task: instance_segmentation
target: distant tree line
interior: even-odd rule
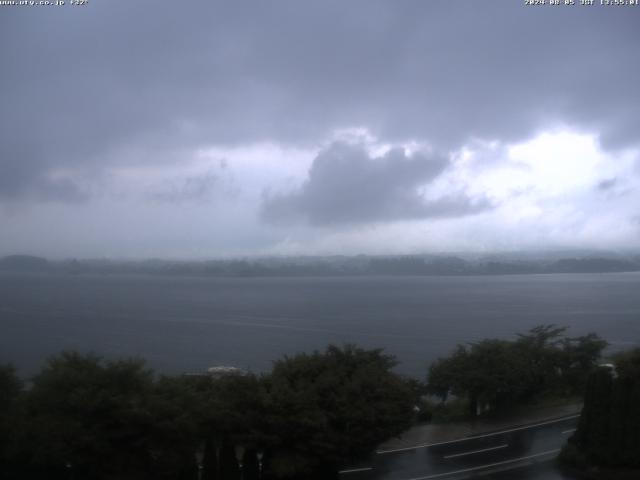
[[[364,256],[294,257],[191,261],[147,260],[135,261],[120,261],[104,259],[49,261],[43,258],[25,255],[14,255],[0,258],[0,271],[39,273],[88,274],[131,274],[238,277],[297,276],[399,275],[493,275],[516,274],[617,272],[640,271],[640,256],[633,256],[616,258],[588,256],[584,257],[534,260],[505,258],[494,256],[472,260],[463,259],[455,256],[423,256],[415,255],[393,256]]]

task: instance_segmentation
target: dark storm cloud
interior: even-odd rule
[[[149,153],[194,148],[208,144],[251,143],[265,140],[310,145],[340,127],[363,126],[384,140],[423,138],[444,149],[455,148],[472,137],[507,141],[531,136],[538,130],[561,123],[597,132],[605,146],[613,148],[639,142],[634,121],[640,116],[640,91],[634,83],[640,73],[637,46],[640,40],[640,9],[593,7],[526,7],[515,1],[403,2],[380,1],[266,2],[193,2],[188,5],[142,1],[94,1],[86,8],[3,8],[0,24],[1,55],[0,112],[0,198],[15,198],[30,190],[47,187],[40,180],[59,167],[101,169],[124,161],[123,151],[141,152],[134,161],[148,163],[168,161],[161,155]]]
[[[447,158],[436,156],[427,157],[418,154],[408,157],[402,149],[392,149],[381,158],[371,158],[362,147],[339,143],[335,143],[316,157],[309,171],[308,178],[298,191],[288,194],[267,195],[262,206],[262,216],[265,221],[278,224],[303,220],[315,225],[354,224],[390,220],[460,216],[475,213],[489,207],[485,200],[474,202],[461,193],[426,202],[417,189],[432,181],[448,166]]]

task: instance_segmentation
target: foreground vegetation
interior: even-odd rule
[[[434,411],[447,410],[450,395],[467,405],[467,414],[475,416],[486,406],[491,414],[530,402],[544,395],[569,396],[580,394],[606,343],[594,334],[576,338],[564,337],[564,329],[542,325],[511,341],[490,339],[457,348],[451,355],[432,364],[426,384],[394,374],[395,359],[379,350],[364,350],[351,345],[340,348],[331,345],[324,351],[285,357],[275,362],[272,371],[266,374],[232,373],[213,376],[157,376],[139,360],[106,361],[96,356],[67,351],[51,359],[26,389],[10,366],[0,367],[0,463],[5,478],[144,479],[194,479],[199,472],[203,479],[242,478],[334,478],[339,468],[367,456],[379,443],[406,430],[416,418],[426,419]],[[428,405],[426,392],[442,400],[416,415],[415,405]]]
[[[156,377],[138,360],[106,362],[95,356],[66,352],[52,359],[34,379],[30,389],[24,389],[9,366],[0,371],[2,418],[0,447],[4,478],[62,478],[95,479],[196,478],[196,452],[202,448],[203,478],[238,478],[241,463],[245,479],[258,478],[262,462],[263,478],[331,478],[340,466],[367,453],[388,437],[398,434],[410,425],[415,401],[410,385],[391,371],[395,360],[378,350],[364,350],[351,346],[340,348],[329,346],[325,352],[286,357],[276,362],[271,373],[263,376],[231,374],[214,378],[207,376]]]

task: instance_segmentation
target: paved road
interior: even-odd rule
[[[541,466],[556,457],[559,451],[574,430],[578,419],[578,414],[558,419],[545,421],[526,426],[516,427],[450,441],[391,450],[378,451],[369,464],[343,470],[340,477],[345,480],[453,480],[472,477],[479,474],[486,475],[495,472],[495,478],[509,478],[498,472],[515,469],[519,470],[523,469],[537,472],[536,478],[564,478],[552,472],[546,475],[547,467]],[[517,478],[525,478],[524,474]]]

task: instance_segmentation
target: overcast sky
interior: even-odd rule
[[[202,1],[182,2],[91,0],[87,6],[0,6],[0,255],[21,252],[53,257],[130,257],[205,258],[241,255],[395,253],[581,248],[612,249],[636,248],[640,233],[640,6],[525,6],[521,0],[465,1]]]

